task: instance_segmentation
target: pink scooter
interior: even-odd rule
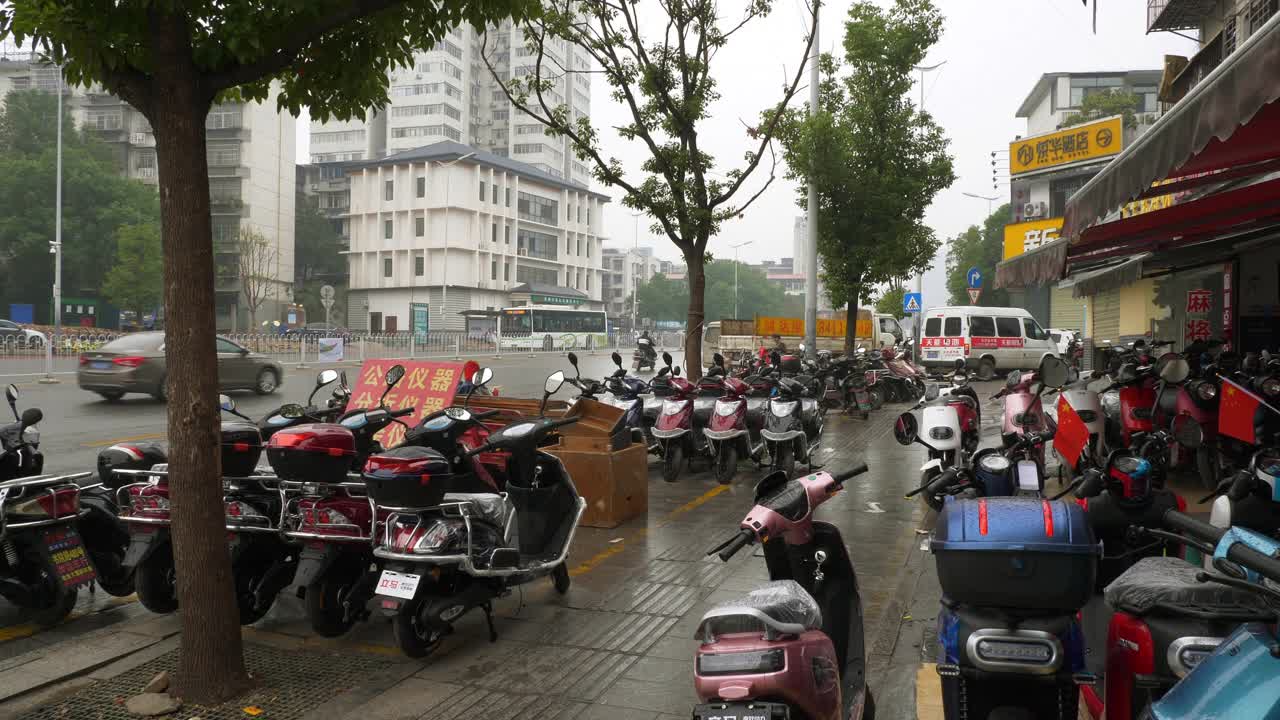
[[[1056,422],[1044,412],[1041,396],[1047,389],[1059,388],[1066,382],[1067,366],[1056,357],[1048,356],[1042,360],[1040,368],[1033,372],[1010,371],[1005,387],[990,398],[994,400],[1002,398],[1002,416],[1001,433],[1003,446],[1007,448],[1014,446],[1026,435],[1031,433],[1042,434],[1056,430]],[[1035,445],[1033,454],[1043,477],[1045,462],[1044,443]]]
[[[694,707],[693,720],[720,718],[806,718],[810,720],[861,720],[874,717],[874,702],[866,684],[863,615],[856,574],[840,532],[834,525],[813,519],[814,510],[837,493],[845,481],[868,470],[863,463],[837,476],[823,471],[788,481],[784,472],[775,472],[757,484],[755,505],[733,537],[710,551],[726,561],[748,544],[761,541],[771,581],[735,601],[719,604],[703,616],[696,635],[702,641],[696,653],[695,690],[702,703]]]

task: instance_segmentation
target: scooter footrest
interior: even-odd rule
[[[787,705],[779,703],[746,701],[731,703],[712,703],[695,705],[692,715],[693,720],[719,720],[732,717],[741,720],[791,720],[790,710]]]

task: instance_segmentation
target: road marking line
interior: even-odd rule
[[[167,433],[146,433],[134,436],[85,443],[81,443],[81,447],[87,448],[102,447],[113,445],[125,442],[132,442],[149,440],[164,439],[167,437]]]
[[[934,663],[922,663],[916,672],[916,716],[918,720],[941,720],[944,716],[944,710],[939,677]]]
[[[621,553],[626,549],[628,540],[638,540],[646,536],[651,530],[647,527],[642,527],[630,534],[610,541],[612,545],[569,570],[570,577],[577,577],[590,572],[609,558]],[[654,525],[654,529],[661,528],[669,524],[675,517],[693,510],[729,489],[730,485],[717,485],[717,486],[672,511],[664,518]]]

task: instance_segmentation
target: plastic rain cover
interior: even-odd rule
[[[1161,610],[1176,612],[1204,612],[1227,616],[1238,616],[1242,618],[1269,617],[1270,613],[1258,594],[1232,588],[1212,582],[1202,583],[1196,581],[1195,575],[1202,570],[1177,557],[1152,557],[1141,559],[1105,588],[1105,599],[1112,608],[1139,615]]]
[[[798,624],[807,629],[820,629],[822,625],[821,611],[816,602],[804,588],[793,580],[770,581],[738,598],[717,604],[707,615],[728,609],[744,608],[758,610],[779,623]],[[716,633],[761,632],[765,629],[758,620],[748,615],[734,615],[726,617],[704,617],[697,636],[702,636],[704,628],[710,623]]]

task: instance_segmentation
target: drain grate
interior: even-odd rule
[[[163,717],[183,719],[197,717],[207,720],[243,720],[248,717],[243,708],[258,707],[263,711],[261,716],[277,720],[292,720],[327,702],[340,693],[389,668],[391,663],[371,657],[285,650],[247,643],[244,648],[246,665],[259,681],[259,686],[240,698],[216,707],[185,705],[177,713]],[[22,720],[65,720],[69,718],[103,720],[136,720],[116,698],[134,695],[158,672],[176,670],[178,657],[176,649],[108,681],[96,683],[77,693],[25,715]]]

